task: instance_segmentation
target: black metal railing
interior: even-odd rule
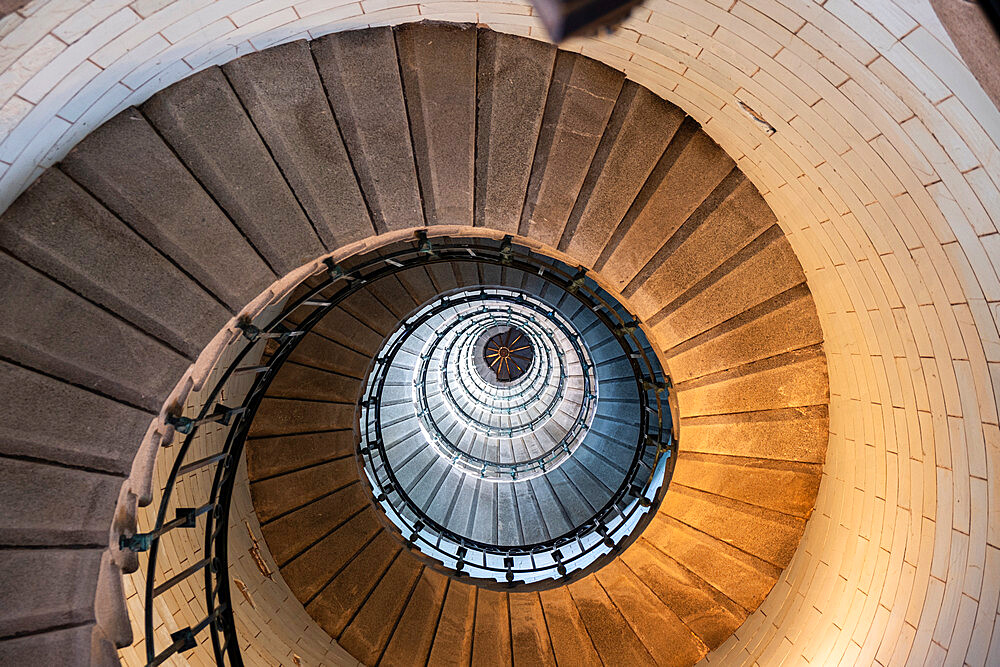
[[[474,314],[467,318],[459,318],[433,333],[434,339],[420,359],[417,370],[417,389],[418,417],[431,434],[435,442],[450,455],[454,464],[484,476],[516,477],[538,470],[544,470],[573,449],[593,411],[595,402],[593,368],[588,355],[567,322],[552,320],[572,345],[582,373],[581,401],[572,427],[547,451],[532,458],[510,462],[489,460],[461,450],[439,427],[431,415],[426,388],[430,363],[440,344],[449,336],[477,326],[479,322]],[[429,320],[446,310],[483,301],[513,304],[551,315],[551,309],[515,291],[477,289],[446,298],[419,311],[406,320],[394,339],[390,339],[389,352],[378,355],[375,366],[369,376],[368,387],[379,383],[381,376],[390,370],[393,360],[408,338]],[[475,418],[467,414],[467,424],[491,437],[513,437],[534,427],[535,423],[551,415],[566,390],[567,379],[563,361],[561,357],[556,386],[547,409],[534,419],[518,427],[478,429]],[[449,365],[445,364],[441,371],[444,378],[444,393],[451,399],[457,412],[464,413],[447,384]],[[515,317],[511,320],[530,330],[528,320]],[[482,313],[492,322],[493,310]],[[556,347],[553,352],[558,355],[562,352]],[[465,358],[472,357],[466,349]],[[498,389],[491,385],[487,391]],[[529,393],[524,400],[532,400]],[[551,335],[542,329],[542,335]]]
[[[147,665],[160,665],[178,653],[194,648],[207,632],[217,664],[243,665],[236,629],[229,573],[229,520],[236,473],[252,421],[271,382],[304,335],[348,297],[377,280],[414,266],[469,261],[502,265],[532,273],[564,289],[586,297],[596,315],[617,334],[633,368],[644,420],[633,466],[637,475],[643,459],[652,464],[647,476],[621,488],[581,534],[563,536],[551,542],[547,562],[532,563],[540,571],[552,567],[561,577],[583,554],[569,551],[568,544],[577,543],[588,553],[594,553],[594,536],[606,545],[622,545],[637,533],[636,527],[649,516],[635,509],[656,507],[671,475],[676,450],[665,393],[668,381],[634,319],[580,269],[574,269],[514,244],[511,240],[465,240],[435,245],[423,234],[418,234],[416,243],[361,259],[346,269],[328,259],[324,277],[274,314],[266,311],[253,321],[239,322],[240,336],[229,344],[225,359],[208,378],[204,402],[189,415],[173,414],[167,421],[185,438],[172,448],[174,457],[158,500],[155,520],[149,531],[122,537],[120,547],[147,554],[144,598],[144,634]],[[204,617],[170,634],[170,642],[159,639],[153,622],[157,599],[175,587],[199,579],[203,582]],[[190,549],[184,560],[191,564],[164,581],[159,581],[158,562],[166,540],[172,540],[177,550]],[[483,570],[503,572],[510,582],[512,573],[526,574],[525,552],[485,558]],[[192,474],[211,478],[206,497],[191,500],[194,484],[177,493],[182,481]],[[216,451],[200,451],[193,443],[209,427],[217,430],[222,443]],[[451,572],[469,574],[462,560],[471,544],[458,548]],[[378,443],[361,443],[361,451],[369,457]],[[427,546],[422,533],[417,531],[416,543]],[[391,493],[384,486],[376,495]]]

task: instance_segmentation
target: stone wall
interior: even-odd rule
[[[997,604],[1000,593],[1000,435],[996,398],[1000,383],[1000,113],[969,72],[926,0],[783,0],[648,0],[614,34],[565,44],[612,65],[693,115],[763,192],[803,264],[823,322],[831,385],[831,443],[820,497],[798,553],[765,603],[726,644],[709,656],[709,662],[777,664],[783,658],[821,664],[1000,662]],[[5,206],[36,176],[106,118],[192,72],[277,43],[352,28],[430,18],[482,22],[497,30],[544,38],[527,4],[454,1],[414,5],[391,1],[170,0],[37,0],[0,21],[0,198]]]

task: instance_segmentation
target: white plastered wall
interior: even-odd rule
[[[799,551],[765,603],[708,661],[831,664],[1000,663],[1000,486],[1000,434],[996,404],[1000,388],[1000,114],[974,80],[925,0],[675,0],[647,0],[615,34],[563,45],[600,59],[688,111],[729,153],[768,199],[805,269],[824,325],[831,386],[831,442],[820,495]],[[0,209],[5,208],[34,177],[108,117],[194,71],[281,42],[347,29],[430,18],[483,23],[497,30],[545,38],[529,6],[520,3],[303,0],[297,4],[284,0],[36,0],[0,22]],[[746,104],[778,131],[769,137],[738,103]]]

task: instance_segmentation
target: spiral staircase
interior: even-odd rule
[[[286,44],[210,68],[121,113],[43,174],[2,217],[2,308],[8,326],[0,339],[4,395],[10,397],[1,453],[5,600],[13,601],[0,619],[0,662],[41,665],[116,660],[114,648],[137,641],[154,655],[166,648],[150,635],[131,638],[122,598],[122,569],[184,608],[196,628],[206,605],[186,579],[215,568],[197,537],[188,561],[168,553],[165,534],[205,528],[201,518],[137,540],[136,505],[163,500],[163,488],[143,489],[143,437],[167,446],[195,380],[174,388],[205,350],[252,342],[248,368],[266,368],[251,409],[218,417],[244,437],[248,486],[262,533],[265,560],[313,621],[361,664],[692,664],[723,643],[762,602],[790,561],[815,503],[828,433],[829,396],[822,333],[801,268],[772,213],[740,169],[682,111],[623,77],[622,73],[554,46],[460,24],[417,24],[337,34]],[[534,331],[537,351],[525,375],[560,404],[536,430],[539,412],[520,422],[498,421],[515,400],[488,382],[469,351],[498,330],[473,323],[420,359],[433,327],[382,370],[380,350],[422,309],[455,295],[524,295],[556,312],[578,336],[559,334],[561,343],[583,342],[561,367]],[[643,459],[646,433],[631,410],[663,397],[656,423],[668,430],[648,455],[671,460],[632,524],[599,557],[534,580],[517,566],[532,547],[571,534],[610,502],[633,468],[649,477],[660,458]],[[641,376],[593,312],[573,300],[582,283],[613,302],[655,370]],[[471,551],[504,548],[494,579],[440,547],[444,533]],[[168,483],[193,489],[205,466],[238,485],[212,451]],[[514,441],[516,427],[543,434],[522,455],[486,455],[489,442]],[[238,599],[216,651],[231,663],[243,644]],[[560,284],[503,261],[511,249],[569,274]],[[566,451],[550,469],[525,466],[502,487],[488,476],[483,460],[508,475],[513,465]],[[429,419],[464,457],[447,458],[424,437]],[[425,369],[425,416],[407,398],[414,370]],[[396,434],[385,435],[380,465],[363,437],[370,422]],[[208,648],[204,636],[175,638],[171,660]],[[400,264],[356,285],[366,261]],[[398,473],[396,496],[380,480],[382,464]],[[399,489],[430,521],[406,516]],[[371,394],[371,379],[384,370],[390,390]],[[142,553],[151,546],[165,554],[157,571]],[[459,260],[462,244],[491,249]],[[468,367],[444,362],[449,352],[465,355]],[[330,285],[353,285],[333,304]],[[433,549],[421,532],[438,525]],[[591,411],[587,377],[599,386]]]

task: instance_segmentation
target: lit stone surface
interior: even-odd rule
[[[1000,654],[1000,637],[994,636],[1000,563],[997,477],[1000,473],[1000,445],[995,388],[1000,381],[998,187],[1000,180],[1000,116],[960,61],[927,3],[775,2],[730,2],[650,2],[612,36],[568,44],[616,67],[693,115],[760,189],[801,261],[819,308],[831,381],[831,441],[819,502],[794,560],[764,606],[709,661],[773,664],[785,657],[813,663],[965,660],[979,665]],[[50,2],[36,2],[0,21],[5,103],[0,111],[3,202],[10,203],[31,179],[103,120],[192,71],[280,41],[352,27],[432,17],[484,22],[498,30],[528,34],[539,30],[526,5],[468,2],[415,5],[318,2],[196,3],[141,0],[118,10]],[[757,109],[779,132],[766,138],[736,101]]]

